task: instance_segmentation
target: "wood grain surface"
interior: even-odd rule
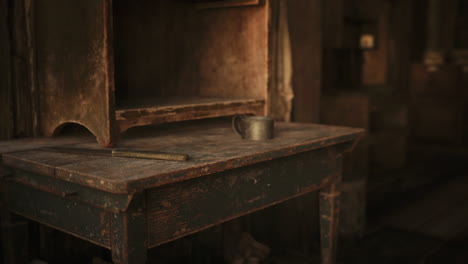
[[[222,172],[178,183],[148,190],[148,220],[149,246],[152,247],[189,234],[194,233],[209,227],[267,207],[324,187],[339,178],[340,170],[333,161],[337,158],[327,147],[319,150],[299,154],[280,159],[273,160]]]
[[[63,124],[70,123],[77,123],[83,125],[93,133],[102,145],[108,146],[115,142],[116,131],[114,127],[114,86],[112,54],[112,26],[111,0],[101,1],[88,0],[73,2],[68,2],[59,0],[35,1],[36,31],[37,73],[40,92],[41,124],[43,132],[47,137],[58,133]]]
[[[88,157],[79,158],[74,154],[61,154],[36,150],[4,154],[3,159],[4,164],[18,169],[40,173],[51,173],[50,176],[67,181],[114,193],[131,193],[154,187],[253,164],[341,143],[352,143],[364,132],[360,129],[309,124],[287,123],[277,123],[275,132],[276,138],[268,141],[258,142],[243,140],[232,131],[230,122],[222,122],[214,124],[210,122],[192,123],[171,124],[146,128],[128,133],[119,146],[132,149],[184,153],[190,155],[190,160],[185,162],[135,159],[130,158]],[[80,143],[73,146],[89,148],[103,148],[96,143]]]
[[[187,97],[144,98],[136,100],[129,100],[121,102],[116,111],[116,118],[121,133],[132,127],[154,124],[216,117],[223,116],[229,116],[239,114],[253,114],[262,115],[264,110],[265,100],[257,99],[226,98],[214,97],[187,96]]]

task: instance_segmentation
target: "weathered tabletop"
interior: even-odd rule
[[[54,146],[68,146],[99,149],[103,148],[89,138],[80,138],[42,139],[32,140],[28,143],[15,144],[16,141],[0,142],[0,152],[3,164],[15,168],[33,172],[104,191],[114,193],[136,193],[145,189],[185,180],[299,153],[344,142],[353,142],[363,133],[362,129],[311,124],[287,123],[275,123],[275,139],[261,142],[243,140],[232,131],[230,123],[226,122],[192,122],[175,125],[165,125],[136,129],[124,135],[118,147],[133,149],[182,153],[190,154],[190,161],[166,161],[71,154],[67,154],[41,150],[41,147]]]
[[[134,129],[124,135],[118,148],[183,153],[190,155],[190,161],[169,161],[72,154],[47,151],[43,147],[60,146],[101,149],[92,137],[70,137],[50,139],[34,139],[0,142],[0,150],[3,165],[13,169],[12,177],[5,181],[4,197],[9,213],[3,215],[3,221],[16,228],[5,229],[4,241],[8,263],[26,263],[24,238],[17,234],[27,234],[27,230],[18,233],[17,228],[27,229],[27,223],[18,224],[15,214],[64,231],[111,250],[113,262],[123,264],[145,264],[148,249],[235,218],[278,203],[314,190],[320,190],[320,211],[322,263],[331,264],[335,260],[337,226],[339,214],[339,193],[337,186],[341,177],[341,155],[344,150],[350,150],[362,133],[362,129],[295,123],[276,123],[275,139],[261,142],[243,140],[232,131],[230,121],[198,121]],[[4,170],[4,177],[9,173]]]

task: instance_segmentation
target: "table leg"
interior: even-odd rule
[[[1,217],[2,233],[2,243],[4,259],[4,263],[13,264],[24,264],[28,263],[29,252],[28,249],[28,220],[25,218],[8,212],[4,212]]]
[[[112,255],[112,259],[115,264],[145,264],[147,260],[147,239],[146,216],[145,205],[146,207],[146,200],[142,194],[139,194],[134,197],[127,211],[113,214],[111,225],[112,233],[111,237]]]
[[[336,254],[338,231],[339,216],[340,206],[340,193],[338,189],[336,184],[334,184],[320,191],[320,228],[321,246],[322,264],[334,264],[336,260]]]

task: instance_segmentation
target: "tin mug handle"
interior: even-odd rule
[[[235,132],[243,138],[245,137],[245,129],[242,124],[245,119],[248,116],[244,115],[237,115],[232,118],[232,128],[234,131]]]

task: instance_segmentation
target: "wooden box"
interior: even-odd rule
[[[267,102],[268,68],[268,38],[269,2],[265,0],[222,0],[215,1],[193,0],[175,1],[157,0],[153,1],[139,0],[130,1],[120,0],[82,0],[78,1],[52,0],[39,0],[34,2],[34,13],[35,51],[37,63],[37,77],[40,94],[40,123],[44,134],[50,136],[58,133],[65,124],[76,123],[84,126],[94,134],[101,145],[110,146],[116,142],[119,134],[131,127],[168,122],[241,114],[265,114]]]

